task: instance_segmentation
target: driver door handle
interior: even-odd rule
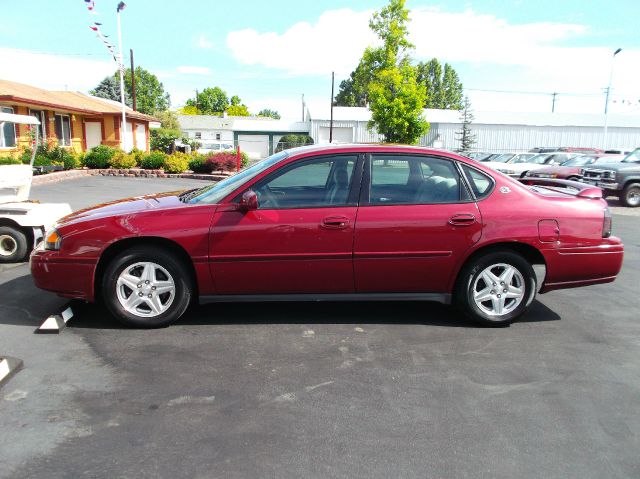
[[[475,216],[472,214],[456,214],[450,218],[449,223],[454,226],[469,226],[475,224],[476,220]]]
[[[349,218],[342,216],[330,216],[322,219],[321,227],[328,229],[344,229],[348,227],[350,222]]]

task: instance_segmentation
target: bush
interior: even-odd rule
[[[136,161],[136,166],[140,166],[143,159],[146,155],[146,152],[143,151],[136,148],[135,148],[131,150],[131,153],[134,157]]]
[[[206,157],[202,155],[194,155],[188,164],[188,168],[195,173],[211,173],[206,164]]]
[[[136,160],[134,154],[128,154],[120,150],[114,154],[109,163],[109,167],[117,169],[127,169],[132,168],[136,166]]]
[[[237,162],[236,153],[222,152],[211,155],[208,157],[205,163],[209,168],[209,172],[218,171],[235,171]]]
[[[191,156],[181,152],[177,152],[165,158],[164,167],[165,172],[170,173],[181,173],[188,169],[190,165],[190,161]]]
[[[142,158],[140,163],[140,167],[144,169],[158,169],[162,168],[168,155],[159,151],[155,151]]]
[[[176,139],[181,138],[182,135],[180,130],[169,129],[165,128],[150,129],[150,149],[153,151],[169,152]]]
[[[108,168],[111,160],[116,153],[116,150],[110,147],[104,145],[100,145],[93,148],[85,155],[84,160],[84,166],[93,169],[101,169]]]
[[[249,157],[247,153],[242,151],[241,152],[241,167],[243,168],[247,166],[249,162]]]
[[[9,157],[0,157],[0,165],[9,165],[22,164],[22,162],[19,158]]]

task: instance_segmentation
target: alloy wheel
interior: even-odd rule
[[[171,274],[164,267],[152,262],[138,262],[126,267],[120,274],[116,283],[117,298],[123,308],[128,312],[138,317],[149,318],[158,316],[169,309],[175,298],[176,286]]]
[[[485,268],[477,277],[474,283],[472,291],[473,301],[479,309],[489,316],[497,317],[507,315],[516,309],[524,299],[525,293],[525,283],[523,275],[514,267],[508,264],[502,263],[498,263]]]

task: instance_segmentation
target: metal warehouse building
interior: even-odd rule
[[[526,151],[534,147],[548,146],[603,147],[603,137],[604,115],[591,114],[540,113],[497,112],[474,112],[475,119],[470,127],[476,139],[475,149],[485,151]],[[371,114],[366,108],[335,107],[334,112],[334,124],[333,141],[337,143],[356,142],[380,142],[382,137],[366,128]],[[461,128],[460,115],[459,111],[426,109],[425,116],[430,123],[430,130],[420,141],[421,145],[456,150],[460,145],[456,134]],[[608,121],[608,135],[606,148],[634,148],[640,145],[640,115],[620,114],[610,114]],[[314,112],[309,113],[309,133],[316,143],[327,143],[329,138],[330,110],[314,117]]]

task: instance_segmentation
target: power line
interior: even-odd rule
[[[588,97],[601,96],[603,93],[580,93],[558,92],[552,92],[530,91],[506,90],[482,89],[468,88],[464,88],[464,90],[469,91],[488,92],[493,93],[516,94],[537,95],[552,96],[550,95],[575,96]]]

